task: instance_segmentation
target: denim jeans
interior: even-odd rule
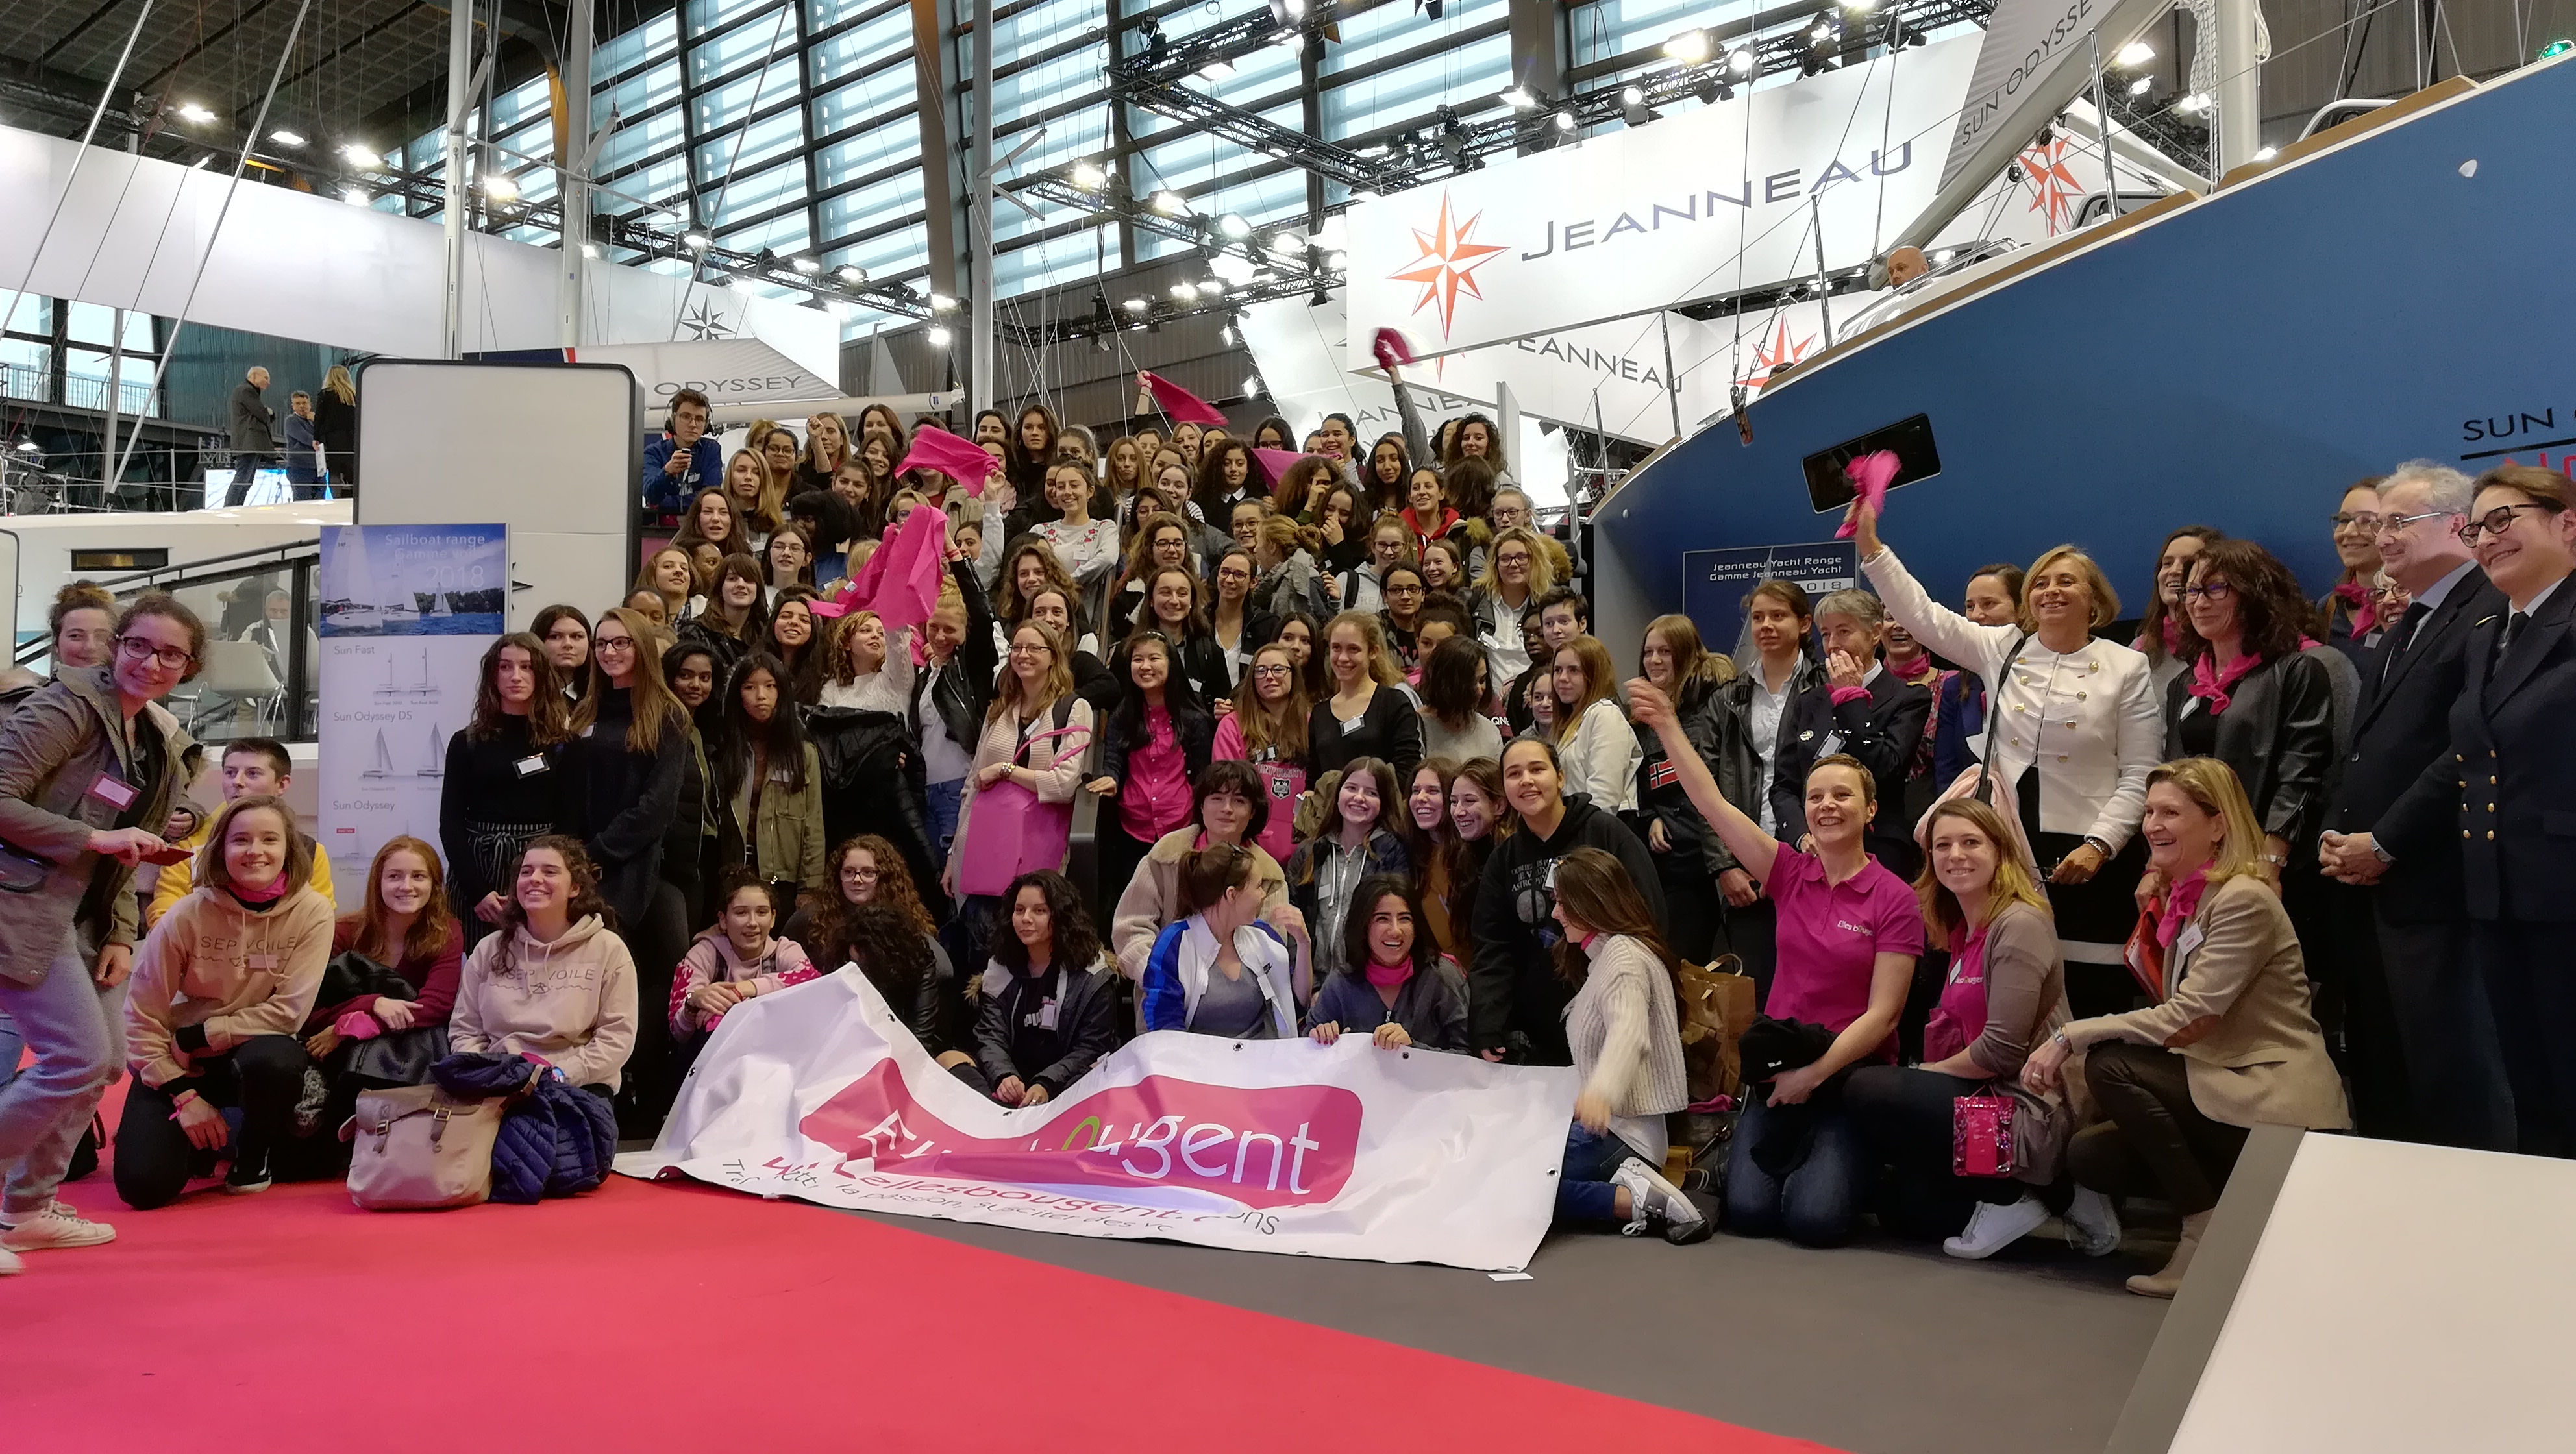
[[[934,859],[945,863],[957,829],[964,778],[949,781],[929,783],[926,788],[926,802]]]
[[[28,1213],[49,1206],[82,1133],[125,1057],[124,985],[102,990],[94,981],[75,934],[67,931],[42,984],[30,987],[0,978],[0,1006],[38,1056],[33,1065],[0,1088],[0,1167],[8,1172],[5,1193],[0,1195],[0,1213]]]
[[[1850,1238],[1861,1202],[1868,1169],[1859,1133],[1841,1103],[1840,1086],[1827,1085],[1803,1106],[1773,1108],[1766,1104],[1767,1092],[1748,1096],[1731,1144],[1724,1195],[1725,1223],[1736,1235],[1755,1237],[1784,1236],[1810,1247],[1838,1246]],[[1754,1160],[1755,1149],[1774,1137],[1792,1141],[1785,1169],[1775,1177]]]
[[[1554,1219],[1558,1224],[1581,1223],[1601,1224],[1622,1222],[1615,1210],[1616,1187],[1606,1178],[1638,1153],[1615,1134],[1594,1135],[1578,1123],[1569,1124],[1563,1166],[1555,1200]]]

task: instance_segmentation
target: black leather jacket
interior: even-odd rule
[[[2234,769],[2263,830],[2290,843],[2293,864],[2321,826],[2328,768],[2335,758],[2332,690],[2326,667],[2302,651],[2262,663],[2231,686],[2228,710],[2216,717],[2216,742],[2210,754]],[[2168,683],[2165,713],[2167,760],[2189,755],[2182,744],[2181,725],[2183,710],[2206,711],[2207,702],[2189,695],[2189,671]]]
[[[964,637],[947,668],[937,673],[934,686],[929,671],[917,671],[909,719],[916,740],[920,740],[927,722],[924,698],[957,744],[971,757],[979,740],[1000,663],[995,643],[995,622],[988,599],[974,578],[971,561],[951,561],[949,569],[964,599],[968,619]]]

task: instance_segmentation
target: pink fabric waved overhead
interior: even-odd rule
[[[1882,511],[1889,484],[1900,467],[1899,457],[1892,451],[1878,450],[1849,461],[1844,471],[1859,498],[1872,513]],[[1857,522],[1848,518],[1836,532],[1836,539],[1849,538],[1857,533]]]
[[[1391,371],[1398,366],[1415,362],[1415,356],[1405,336],[1394,327],[1381,327],[1374,332],[1372,348],[1373,354],[1380,366]]]
[[[817,606],[817,614],[841,615],[873,609],[889,632],[926,623],[936,603],[946,548],[946,517],[943,511],[925,506],[915,508],[900,525],[890,528],[883,543],[873,552],[848,590],[826,612]]]
[[[1186,423],[1226,426],[1229,422],[1223,413],[1182,387],[1149,372],[1140,372],[1139,377],[1151,394],[1154,402],[1173,424]]]
[[[1273,490],[1280,484],[1288,470],[1304,457],[1300,452],[1255,447],[1250,450]]]
[[[977,444],[926,423],[916,428],[904,459],[894,468],[897,475],[916,468],[927,468],[946,475],[964,485],[970,497],[980,496],[989,477],[1001,471],[1003,464]]]

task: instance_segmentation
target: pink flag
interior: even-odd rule
[[[1193,423],[1224,426],[1229,422],[1224,414],[1192,393],[1149,372],[1141,372],[1140,378],[1152,395],[1154,400],[1173,423]]]
[[[1288,470],[1294,466],[1304,456],[1295,451],[1254,447],[1251,452],[1274,490],[1280,484]]]
[[[1414,362],[1414,355],[1405,336],[1393,327],[1381,327],[1373,334],[1373,354],[1380,366],[1392,372],[1398,365]]]
[[[1844,472],[1853,485],[1857,496],[1873,514],[1882,510],[1889,483],[1900,468],[1900,459],[1893,451],[1879,450],[1858,457],[1848,463]],[[1857,533],[1857,521],[1847,518],[1836,534],[1836,539],[1849,538]]]
[[[897,475],[916,468],[926,468],[943,473],[963,484],[970,496],[980,496],[989,477],[1002,470],[1002,464],[979,445],[926,423],[916,428],[904,459],[894,467]]]
[[[875,610],[888,631],[925,624],[936,604],[946,542],[947,521],[943,510],[917,506],[872,555],[840,602],[844,612]]]

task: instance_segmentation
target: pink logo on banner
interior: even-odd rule
[[[1255,1208],[1326,1203],[1341,1192],[1352,1171],[1362,1111],[1360,1097],[1341,1087],[1308,1085],[1252,1089],[1196,1083],[1160,1076],[1098,1092],[1066,1107],[1034,1139],[1006,1140],[968,1136],[947,1125],[913,1098],[891,1059],[881,1061],[800,1122],[800,1133],[851,1160],[870,1160],[878,1172],[1055,1186],[1179,1186],[1212,1193]]]

